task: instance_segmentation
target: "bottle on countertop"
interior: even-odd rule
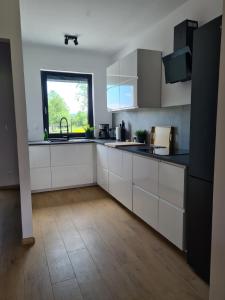
[[[121,128],[121,141],[126,141],[126,132],[125,123],[122,119]]]
[[[44,134],[44,141],[48,141],[48,132],[46,128],[45,127]]]

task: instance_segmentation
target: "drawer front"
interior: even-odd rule
[[[158,198],[152,195],[136,186],[133,186],[133,212],[155,229],[157,230],[158,226],[158,202],[159,202]]]
[[[77,144],[75,145],[56,145],[51,146],[51,166],[64,166],[81,165],[85,164],[87,165],[93,163],[93,145],[91,144]]]
[[[30,168],[36,168],[49,167],[50,165],[50,147],[48,146],[29,146],[29,152]]]
[[[47,168],[34,168],[30,169],[31,186],[31,190],[34,191],[39,190],[43,190],[50,189],[51,187],[51,171],[50,167],[45,167]]]
[[[101,145],[97,145],[97,165],[98,165],[107,170],[108,168],[108,147]]]
[[[120,150],[116,149],[108,148],[108,155],[109,171],[121,177],[122,177],[123,169],[123,152]]]
[[[52,187],[55,188],[61,187],[78,186],[88,184],[92,184],[93,182],[93,166],[91,165],[79,165],[75,166],[64,166],[52,167]]]
[[[126,207],[130,210],[132,210],[132,182],[125,180],[118,176],[110,172],[109,173],[109,193]]]
[[[158,161],[134,155],[133,158],[133,182],[136,186],[140,187],[146,191],[157,196],[158,194],[158,165],[159,165]]]
[[[185,185],[184,187],[185,177],[185,170],[184,168],[160,162],[159,165],[159,195],[162,199],[167,201],[172,204],[180,208],[184,208],[184,193]]]
[[[99,186],[101,186],[104,190],[108,191],[108,170],[104,169],[100,166],[98,166],[97,169],[97,182]]]
[[[176,207],[167,202],[160,199],[159,202],[159,218],[158,229],[160,233],[179,248],[184,251],[184,212],[183,210]]]

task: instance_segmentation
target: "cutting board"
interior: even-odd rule
[[[126,146],[131,146],[144,145],[143,143],[133,142],[115,142],[111,143],[106,143],[103,145],[115,148],[117,147]]]
[[[171,143],[171,139],[172,129],[171,127],[155,127],[154,138],[154,145],[159,146],[165,147],[169,148]]]

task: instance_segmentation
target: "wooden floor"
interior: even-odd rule
[[[2,236],[6,239],[1,248],[0,299],[15,300],[19,299],[40,300],[60,299],[95,300],[117,299],[130,300],[192,300],[208,299],[208,287],[194,274],[186,263],[184,257],[172,246],[147,226],[128,212],[107,194],[97,187],[46,193],[33,195],[33,213],[34,235],[37,243],[31,248],[25,249],[19,245],[19,237],[13,233],[17,227],[10,222],[7,226],[12,226]]]

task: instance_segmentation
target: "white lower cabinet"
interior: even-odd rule
[[[157,230],[158,228],[158,206],[159,198],[151,194],[136,186],[133,186],[133,212],[146,222],[148,224]]]
[[[97,159],[96,157],[97,165],[97,181],[98,185],[102,187],[104,190],[108,191],[108,147],[99,144],[99,145],[96,146],[96,151]]]
[[[132,182],[110,172],[109,173],[109,193],[126,207],[130,210],[132,210]]]
[[[132,211],[132,154],[117,149],[113,149],[109,148],[108,150],[109,172],[109,193],[125,206]]]
[[[46,190],[51,188],[51,171],[50,167],[42,167],[40,168],[31,168],[30,170],[31,186],[31,190],[33,191],[42,190]]]
[[[93,169],[91,165],[78,165],[74,166],[64,166],[52,167],[51,172],[52,170],[52,188],[69,187],[85,185],[92,184],[93,182]]]
[[[179,248],[184,251],[184,210],[180,209],[164,200],[160,199],[159,200],[159,211],[158,228],[159,232],[165,237]]]

